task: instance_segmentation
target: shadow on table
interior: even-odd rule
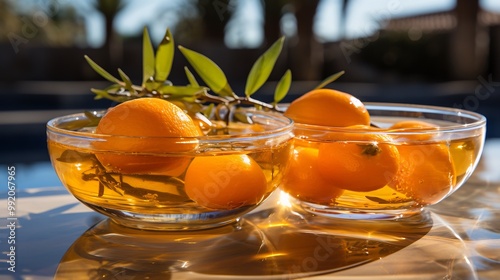
[[[287,279],[324,274],[347,269],[369,263],[390,255],[408,246],[426,235],[432,227],[432,221],[427,213],[404,221],[338,221],[334,224],[328,219],[284,209],[265,210],[249,215],[238,224],[200,231],[174,232],[159,232],[138,230],[122,227],[109,220],[102,221],[81,235],[66,252],[59,265],[55,279],[169,279],[178,276],[190,279],[209,279],[221,277],[241,278]]]
[[[52,209],[41,213],[31,214],[21,217],[14,221],[16,228],[14,234],[15,238],[15,242],[10,245],[5,244],[1,245],[3,251],[9,246],[14,245],[16,249],[15,252],[15,273],[8,271],[0,271],[0,274],[7,273],[12,276],[17,275],[32,275],[50,277],[54,275],[58,263],[70,244],[83,232],[90,226],[102,220],[102,216],[92,213],[64,213],[80,203],[72,203]],[[10,229],[2,227],[1,236],[11,236]],[[7,263],[10,257],[2,253],[2,262]],[[9,220],[6,222],[11,222],[14,220]]]

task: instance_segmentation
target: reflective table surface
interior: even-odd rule
[[[1,256],[0,279],[298,279],[500,279],[500,139],[487,140],[480,163],[473,175],[462,188],[436,206],[428,208],[420,215],[397,221],[358,221],[334,220],[310,215],[291,205],[277,192],[260,207],[246,216],[237,224],[208,230],[184,232],[151,232],[123,228],[83,206],[62,187],[25,187],[16,191],[15,216],[8,209],[8,195],[4,193],[0,200],[0,240]]]

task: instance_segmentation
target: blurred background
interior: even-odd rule
[[[317,85],[324,78],[343,69],[346,73],[329,87],[348,92],[365,101],[417,103],[462,108],[484,114],[488,119],[488,138],[500,137],[500,1],[496,0],[244,0],[72,0],[0,0],[0,156],[0,164],[34,164],[48,161],[44,124],[52,117],[84,110],[106,108],[113,103],[103,100],[95,101],[89,88],[104,88],[109,84],[89,67],[84,58],[85,53],[114,75],[119,67],[135,82],[140,83],[142,72],[142,30],[148,27],[154,44],[158,44],[167,27],[171,30],[176,43],[207,55],[223,69],[236,92],[242,94],[247,75],[256,58],[282,35],[286,36],[285,46],[270,80],[254,97],[270,102],[275,83],[288,67],[292,70],[294,82],[285,102],[289,102]],[[187,84],[183,69],[187,63],[177,51],[170,80],[177,84]]]

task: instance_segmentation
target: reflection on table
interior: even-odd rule
[[[1,232],[3,264],[0,271],[2,279],[42,278],[71,279],[236,279],[287,279],[296,278],[319,279],[429,279],[497,279],[500,272],[500,181],[497,169],[500,152],[500,141],[488,141],[482,159],[473,177],[459,190],[444,201],[409,219],[394,221],[356,221],[334,220],[312,215],[281,199],[279,192],[257,210],[246,216],[238,224],[209,230],[185,232],[151,232],[124,228],[87,209],[61,188],[19,193],[16,236],[16,273],[8,271],[5,240],[9,234],[4,217]],[[1,209],[0,216],[7,217],[6,210]],[[4,198],[0,204],[7,205]]]
[[[234,277],[241,276],[255,276],[282,279],[327,273],[361,265],[377,260],[401,250],[426,235],[432,227],[432,220],[427,212],[421,215],[397,224],[388,221],[366,222],[339,221],[333,225],[328,218],[316,217],[296,209],[280,207],[259,211],[247,216],[238,224],[209,230],[186,232],[149,232],[125,228],[105,219],[78,238],[62,259],[56,274],[56,278],[67,279],[87,278],[98,279],[119,275],[142,279],[159,279],[177,274],[185,274],[202,279],[223,275]]]

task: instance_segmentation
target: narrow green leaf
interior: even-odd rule
[[[155,80],[161,82],[165,81],[168,77],[170,73],[172,67],[174,56],[175,49],[174,44],[174,40],[172,35],[169,29],[167,29],[165,34],[158,48],[156,53],[155,66]]]
[[[144,86],[147,90],[147,91],[151,92],[157,90],[162,86],[165,84],[161,82],[157,82],[152,78],[145,81]]]
[[[195,87],[199,87],[199,84],[195,77],[192,73],[188,68],[189,67],[184,67],[185,72],[189,82],[191,86]]]
[[[96,95],[95,99],[99,99],[104,98],[117,102],[122,102],[131,99],[125,96],[113,96],[110,94],[105,90],[96,89],[92,88],[91,91]]]
[[[289,90],[291,85],[292,77],[291,71],[289,68],[282,77],[278,83],[275,90],[273,103],[276,104],[280,102],[287,94]]]
[[[118,72],[121,78],[125,84],[125,89],[132,93],[135,93],[135,91],[132,86],[133,85],[132,82],[128,76],[119,68],[118,67]]]
[[[190,96],[194,96],[199,93],[202,93],[204,89],[201,87],[184,86],[180,86],[164,85],[166,86],[162,86],[157,90],[162,94],[166,94],[174,96],[183,97]]]
[[[318,89],[323,88],[327,85],[338,79],[340,77],[345,73],[345,71],[341,71],[339,72],[334,74],[328,77],[321,82],[315,89]]]
[[[99,89],[91,88],[90,90],[96,95],[96,99],[107,98],[111,97],[108,93],[107,91]]]
[[[216,63],[211,60],[207,57],[201,54],[183,47],[179,46],[180,51],[186,58],[191,65],[197,73],[211,90],[218,94],[222,96],[230,96],[234,94],[230,86],[224,73]]]
[[[248,114],[244,112],[240,112],[236,111],[233,115],[233,116],[237,121],[248,124],[252,124],[254,123],[253,121]]]
[[[279,55],[280,55],[284,41],[284,37],[282,37],[274,43],[269,49],[258,58],[252,67],[246,82],[245,93],[246,96],[250,96],[254,93],[266,82],[270,75]]]
[[[84,114],[88,119],[88,126],[97,126],[99,123],[101,119],[101,117],[96,115],[95,112],[85,111]]]
[[[100,115],[99,117],[95,111],[84,111],[84,115],[91,121],[95,122],[100,120],[101,119]]]
[[[154,51],[150,38],[147,28],[144,28],[143,35],[143,85],[145,84],[147,80],[154,76],[155,72],[155,60]]]
[[[215,106],[214,103],[210,103],[206,108],[205,107],[203,111],[202,109],[202,114],[205,115],[205,116],[210,118],[213,112]]]
[[[95,71],[99,74],[104,78],[111,82],[116,83],[120,83],[120,80],[115,77],[109,73],[101,67],[86,55],[85,54],[85,58],[89,64],[93,69]]]

